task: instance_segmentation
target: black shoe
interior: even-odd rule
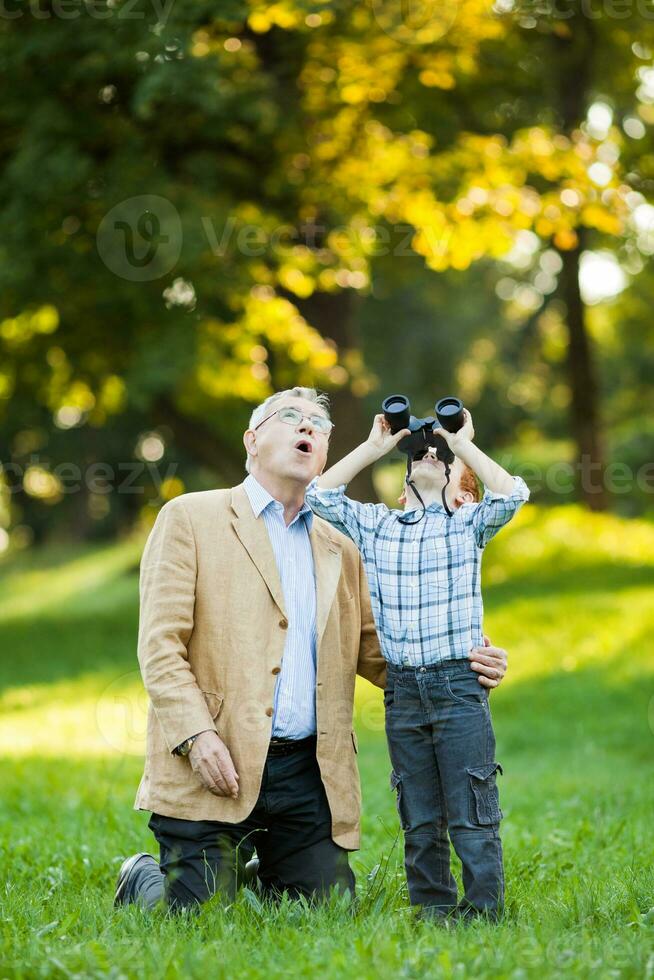
[[[496,908],[489,907],[482,909],[478,909],[468,904],[460,903],[457,909],[457,918],[465,925],[469,925],[476,922],[481,921],[492,924],[497,924],[500,914]]]
[[[415,916],[417,921],[431,923],[447,929],[453,928],[458,919],[458,910],[456,906],[447,907],[443,906],[418,906]]]
[[[146,852],[140,852],[127,858],[122,864],[119,872],[117,884],[113,903],[114,907],[130,904],[133,900],[131,887],[132,881],[132,873],[137,866],[145,863],[150,862],[159,868],[158,862],[152,855]]]
[[[255,857],[246,863],[243,876],[243,885],[250,888],[256,888],[258,871],[260,866],[260,862],[258,858]]]

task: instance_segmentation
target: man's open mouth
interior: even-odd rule
[[[298,450],[306,454],[312,454],[312,444],[307,440],[301,440],[295,444],[294,449]]]

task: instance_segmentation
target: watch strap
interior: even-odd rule
[[[181,756],[186,756],[189,752],[198,736],[199,735],[193,735],[187,739],[175,748],[174,754]]]

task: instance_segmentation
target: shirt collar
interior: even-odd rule
[[[283,505],[272,496],[256,479],[253,475],[249,474],[243,483],[256,519],[268,508],[279,512],[283,515]],[[300,517],[304,517],[308,530],[311,530],[313,521],[313,512],[305,500],[301,509],[289,526],[293,525]]]
[[[440,514],[446,514],[446,511],[441,501],[432,501],[425,509],[427,513],[434,512]],[[421,506],[417,506],[408,510],[403,510],[398,513],[403,514],[408,514],[423,510]]]

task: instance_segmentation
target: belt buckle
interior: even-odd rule
[[[289,751],[293,744],[291,740],[282,738],[271,738],[269,742],[268,753],[275,755],[283,755]]]

